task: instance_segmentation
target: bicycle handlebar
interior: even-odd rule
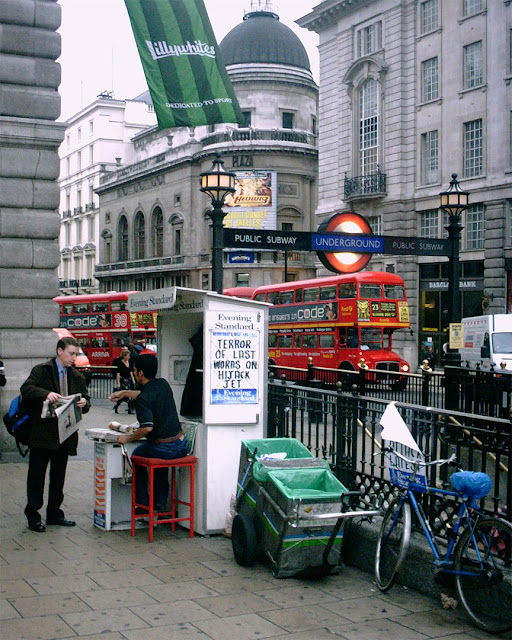
[[[428,462],[425,461],[409,459],[398,452],[391,447],[386,447],[381,450],[385,453],[392,453],[402,460],[410,464],[422,466],[427,467],[438,465],[440,466],[446,464],[454,462],[456,460],[456,456],[454,452],[448,459],[440,459]]]

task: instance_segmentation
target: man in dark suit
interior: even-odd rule
[[[61,508],[64,496],[63,492],[68,456],[77,454],[78,432],[74,433],[61,443],[59,441],[58,422],[56,418],[41,418],[42,407],[46,398],[50,403],[58,401],[62,396],[80,393],[82,397],[77,403],[85,414],[90,408],[90,401],[84,376],[73,368],[78,353],[79,345],[75,339],[67,337],[59,340],[57,344],[57,356],[45,363],[35,366],[21,388],[22,401],[29,412],[32,426],[29,443],[30,453],[27,481],[27,504],[25,511],[29,527],[33,532],[43,533],[47,527],[42,523],[39,511],[43,504],[46,470],[50,462],[49,486],[46,525],[74,526],[76,522],[66,519]]]

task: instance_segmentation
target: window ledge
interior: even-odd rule
[[[473,91],[481,90],[482,92],[486,92],[487,88],[487,83],[483,84],[465,89],[459,90],[458,93],[459,99],[463,98],[464,95]]]
[[[460,183],[471,181],[484,180],[486,179],[486,174],[483,173],[477,176],[470,176],[466,177],[464,176],[460,176],[459,184]]]
[[[424,38],[434,34],[440,33],[442,32],[442,28],[441,26],[430,31],[423,33],[416,37],[417,42],[418,41]]]
[[[443,101],[442,97],[438,97],[438,98],[431,100],[422,102],[417,104],[416,106],[416,110],[418,111],[422,109],[425,106],[434,104],[441,105]]]
[[[510,85],[510,84],[512,81],[512,74],[508,74],[510,75],[505,76],[504,80],[506,84],[506,85]]]
[[[438,181],[435,182],[426,184],[427,183],[422,183],[416,186],[416,190],[425,189],[423,190],[434,188],[441,187],[442,183]]]
[[[468,20],[477,16],[485,16],[487,13],[487,9],[485,8],[477,12],[467,16],[464,16],[457,21],[459,25],[463,23]]]

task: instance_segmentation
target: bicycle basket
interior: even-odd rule
[[[451,483],[455,490],[467,496],[476,499],[484,498],[488,494],[492,487],[492,482],[488,475],[482,472],[460,471],[451,475],[450,479]]]

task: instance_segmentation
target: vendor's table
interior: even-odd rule
[[[108,442],[94,441],[94,525],[99,528],[108,531],[112,529],[131,529],[131,470],[127,460],[123,453],[122,446],[116,443]],[[133,442],[123,445],[127,454],[131,456],[133,451],[141,442]]]

